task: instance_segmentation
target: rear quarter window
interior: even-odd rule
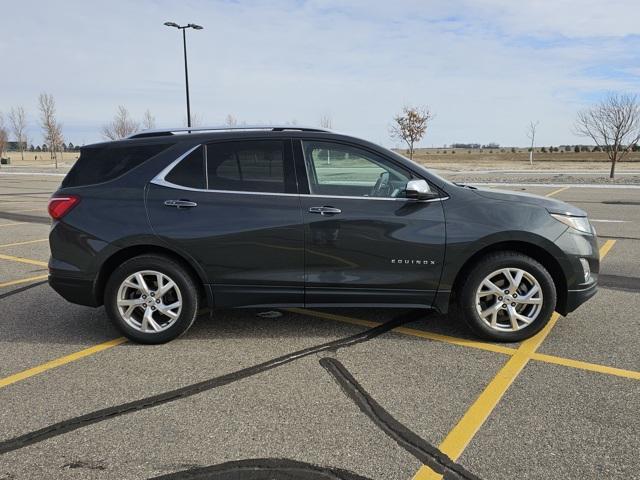
[[[61,184],[62,188],[88,185],[106,182],[122,175],[143,163],[147,160],[172,146],[172,143],[161,143],[163,144],[140,145],[110,145],[98,147],[82,147],[80,156]]]

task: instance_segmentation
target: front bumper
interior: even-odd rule
[[[597,282],[594,282],[592,285],[584,289],[576,290],[568,290],[567,295],[566,303],[563,315],[573,311],[592,297],[597,293]]]
[[[581,305],[595,295],[597,291],[598,277],[600,264],[599,251],[597,239],[594,235],[585,234],[569,228],[556,240],[556,244],[561,248],[564,254],[561,261],[566,287],[565,294],[559,290],[557,310],[559,314],[565,315],[575,310]],[[588,264],[588,273],[581,260]]]

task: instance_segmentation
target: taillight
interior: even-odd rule
[[[80,202],[80,197],[76,195],[68,195],[64,196],[55,196],[50,199],[48,205],[48,213],[54,220],[58,220],[64,216],[76,205]]]

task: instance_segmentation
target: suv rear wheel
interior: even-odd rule
[[[472,330],[477,334],[488,339],[502,341],[519,341],[530,337],[542,329],[549,320],[556,306],[556,289],[552,278],[544,266],[532,258],[517,252],[504,251],[490,254],[474,265],[461,287],[458,297],[458,311]]]
[[[117,328],[128,338],[137,342],[151,344],[164,343],[179,336],[188,330],[195,320],[198,307],[198,290],[192,278],[184,268],[169,257],[148,254],[135,257],[126,261],[113,272],[106,285],[104,302],[108,315]]]

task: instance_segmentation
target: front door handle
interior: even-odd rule
[[[197,204],[198,203],[187,200],[179,199],[181,200],[166,200],[164,203],[165,206],[173,207],[178,208],[192,208],[197,206]]]
[[[309,210],[310,213],[318,213],[324,216],[325,215],[332,215],[339,214],[341,213],[341,209],[329,206],[321,206],[317,207],[310,207]]]

